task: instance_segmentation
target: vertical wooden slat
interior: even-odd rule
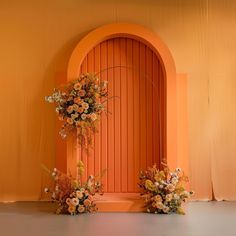
[[[153,132],[152,125],[152,105],[153,101],[152,92],[152,86],[153,88],[152,79],[153,74],[152,67],[152,52],[150,48],[146,47],[146,95],[147,93],[146,100],[146,116],[147,138],[147,166],[149,167],[153,165],[153,154],[152,149],[153,145],[152,132]]]
[[[108,180],[107,182],[108,177],[107,164],[107,115],[103,113],[101,116],[101,159],[101,168],[102,170],[106,170],[105,174],[102,179],[102,183],[104,184],[104,191],[107,192],[107,186]],[[107,68],[107,43],[106,41],[101,43],[101,52],[100,56],[101,60],[101,71],[103,71],[103,72],[100,73],[101,80],[103,81],[108,79],[107,74],[107,70],[104,71],[103,70]],[[107,111],[107,103],[104,104],[106,109]]]
[[[139,63],[140,69],[140,125],[140,151],[140,168],[145,171],[146,167],[146,121],[146,82],[145,84],[146,78],[145,79],[146,74],[146,70],[144,65],[146,65],[146,61],[145,59],[146,55],[145,50],[145,45],[141,44],[140,45],[140,59]]]
[[[114,171],[115,179],[115,192],[120,192],[121,190],[121,162],[120,158],[121,154],[121,149],[120,141],[121,137],[120,132],[121,127],[120,124],[120,105],[121,107],[120,98],[120,88],[121,82],[120,80],[121,68],[119,67],[121,59],[120,56],[120,38],[116,38],[115,40],[114,38],[114,66],[116,66],[116,68],[114,68],[114,97],[115,95],[114,102],[114,108],[115,106],[114,113],[114,123],[115,141],[114,139],[115,145],[115,151],[114,155],[115,163],[115,173]]]
[[[133,151],[134,161],[134,172],[133,174],[135,183],[137,183],[138,183],[139,179],[140,163],[140,144],[139,139],[140,133],[140,129],[139,125],[140,121],[140,94],[139,89],[140,91],[139,82],[140,77],[139,72],[139,56],[140,58],[139,51],[139,42],[135,40],[134,39],[133,46],[133,76],[134,84],[133,82],[134,106],[134,121],[133,119],[134,125],[133,137],[134,147]],[[134,191],[137,192],[139,189],[137,184],[136,184],[135,185],[135,187]]]
[[[109,99],[108,102],[108,110],[110,114],[108,116],[108,138],[108,146],[107,144],[108,152],[108,181],[108,192],[114,192],[114,185],[115,181],[114,174],[114,166],[115,162],[114,157],[114,126],[115,128],[114,119],[114,99]],[[114,49],[113,44],[114,40],[112,39],[107,42],[107,64],[108,68],[112,68],[114,65]],[[114,69],[108,69],[108,77],[109,81],[108,86],[108,95],[112,97],[114,93]]]
[[[159,133],[160,128],[159,123],[160,125],[159,116],[159,81],[160,79],[158,75],[159,71],[159,66],[157,58],[155,54],[153,52],[153,79],[152,77],[153,85],[152,89],[153,99],[153,143],[153,163],[160,167],[159,159],[160,151],[160,146]]]
[[[127,69],[122,67],[121,70],[121,99],[120,97],[121,103],[121,187],[122,187],[121,191],[123,192],[127,192],[128,188],[127,183],[128,170],[127,163],[127,150],[128,144],[127,146],[128,141],[127,132],[128,127],[127,126],[127,117],[128,119],[127,111],[128,113],[127,106],[128,93],[127,88],[127,80],[126,76],[127,72]],[[122,38],[120,44],[121,52],[120,50],[121,62],[121,66],[126,66],[126,60],[127,62],[126,55],[126,39]]]
[[[133,110],[134,106],[133,105],[133,68],[132,70],[133,62],[132,64],[133,58],[133,48],[132,43],[133,45],[133,40],[129,39],[127,39],[127,52],[126,50],[127,56],[127,78],[126,76],[127,82],[128,98],[126,102],[127,102],[128,114],[127,112],[128,117],[128,121],[127,119],[128,125],[127,129],[128,135],[127,133],[128,139],[128,166],[128,190],[129,192],[133,192],[135,183],[134,182],[134,175],[133,177],[134,170],[134,166],[133,145],[133,121],[134,117]]]
[[[95,168],[95,175],[96,175],[100,174],[102,170],[101,167],[101,130],[102,122],[100,122],[98,126],[98,133],[95,134],[94,144],[94,148]],[[95,67],[94,70],[96,74],[97,72],[100,79],[100,73],[99,75],[101,65],[100,56],[101,58],[100,51],[100,43],[99,45],[95,47],[94,56],[94,65]]]

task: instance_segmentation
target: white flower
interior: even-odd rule
[[[155,182],[155,186],[159,186],[159,183],[157,182]]]
[[[175,177],[171,179],[172,184],[174,184],[174,185],[178,183],[178,179]]]
[[[52,170],[55,172],[57,172],[57,169],[55,168]]]
[[[52,194],[52,198],[55,199],[56,197],[56,193],[54,191]]]
[[[49,192],[49,189],[48,188],[44,188],[44,192],[47,193]]]
[[[174,193],[174,197],[173,195],[174,199],[179,200],[180,199],[179,195],[175,194]]]
[[[162,189],[163,187],[163,185],[160,185],[159,188]]]
[[[53,171],[52,174],[53,178],[54,177],[56,176],[56,172]]]

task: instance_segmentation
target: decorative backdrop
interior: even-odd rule
[[[145,25],[158,34],[170,49],[174,58],[178,72],[185,71],[188,75],[188,111],[190,172],[191,188],[195,190],[195,198],[203,200],[212,199],[212,188],[217,199],[236,200],[236,188],[232,187],[236,178],[236,158],[235,150],[236,128],[235,120],[236,116],[235,108],[236,94],[234,90],[236,83],[235,57],[236,53],[236,16],[234,12],[236,8],[236,2],[232,0],[219,1],[213,0],[174,1],[170,0],[149,1],[139,0],[134,2],[117,0],[113,1],[102,0],[98,2],[94,0],[84,1],[40,1],[18,0],[11,3],[3,0],[0,4],[0,26],[1,30],[0,45],[1,54],[0,65],[1,78],[0,83],[1,97],[0,104],[1,108],[0,137],[1,150],[0,165],[0,201],[23,200],[36,200],[40,199],[47,179],[39,167],[42,162],[50,168],[54,167],[55,157],[55,118],[53,108],[44,103],[43,97],[51,92],[55,85],[55,81],[65,78],[67,64],[70,54],[77,43],[86,33],[99,26],[113,22],[127,22]]]

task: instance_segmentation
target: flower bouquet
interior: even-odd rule
[[[90,73],[81,74],[78,79],[74,80],[63,86],[59,89],[54,89],[52,96],[46,96],[45,99],[48,102],[52,103],[56,103],[56,111],[58,115],[59,120],[63,122],[60,132],[61,137],[64,138],[70,133],[74,133],[78,136],[78,140],[83,147],[88,145],[92,143],[92,134],[96,132],[96,125],[100,115],[105,110],[105,106],[102,104],[106,101],[101,101],[100,99],[107,96],[107,81],[100,82],[99,78],[95,75]]]
[[[58,203],[58,206],[56,212],[58,214],[69,214],[74,215],[82,213],[89,213],[97,211],[96,205],[94,201],[94,195],[97,194],[103,195],[103,187],[99,180],[101,176],[97,177],[89,176],[87,181],[84,183],[82,183],[81,178],[84,171],[84,167],[82,162],[80,161],[78,165],[78,178],[74,178],[70,175],[66,175],[55,168],[52,173],[44,167],[45,170],[50,173],[53,178],[54,182],[54,186],[52,190],[48,188],[45,188],[45,192],[51,195],[52,201]]]
[[[186,199],[190,197],[193,193],[192,191],[189,192],[185,190],[184,183],[188,181],[188,177],[184,175],[184,172],[180,168],[176,168],[174,172],[171,172],[168,167],[165,167],[164,170],[158,170],[155,164],[152,168],[148,168],[148,170],[140,173],[140,181],[139,185],[142,191],[140,196],[144,197],[146,210],[150,213],[172,213],[185,214],[181,204],[186,201]]]

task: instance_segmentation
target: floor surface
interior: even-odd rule
[[[27,202],[29,203],[22,202],[20,203],[0,203],[0,236],[7,236],[77,236],[97,235],[106,236],[126,236],[147,236],[152,235],[159,236],[236,236],[236,202],[193,202],[186,205],[186,216],[174,215],[159,215],[143,213],[105,213],[85,214],[77,216],[61,215],[56,215],[52,213],[54,207],[51,203],[35,202],[37,203]]]

